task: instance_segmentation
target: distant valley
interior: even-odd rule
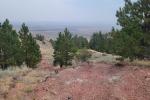
[[[112,26],[110,25],[97,25],[99,24],[92,25],[88,25],[80,24],[82,25],[78,24],[80,25],[72,24],[56,23],[45,23],[41,22],[43,23],[28,23],[26,24],[30,27],[29,28],[33,35],[37,34],[41,34],[45,36],[45,37],[49,39],[50,38],[51,38],[55,39],[57,36],[59,32],[63,32],[63,30],[67,27],[72,34],[75,35],[75,34],[83,36],[89,39],[93,33],[94,32],[103,31],[101,32],[105,33],[110,31]],[[16,28],[19,32],[19,29],[21,25],[21,23],[14,23],[15,30]]]

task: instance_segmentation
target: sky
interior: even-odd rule
[[[98,23],[105,24],[109,24],[113,25],[116,24],[116,19],[115,15],[117,10],[124,4],[123,0],[0,0],[0,21],[2,21],[7,18],[11,21],[16,22],[60,22],[69,23],[67,22],[76,23],[93,23],[100,24]]]

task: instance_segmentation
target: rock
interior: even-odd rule
[[[150,77],[145,79],[146,81],[150,81]]]
[[[72,97],[68,96],[66,100],[73,100]]]
[[[23,77],[19,76],[15,76],[11,78],[14,80],[12,81],[22,81],[23,79]]]
[[[50,91],[51,94],[56,95],[57,95],[57,92],[55,91]]]
[[[108,79],[110,83],[112,83],[116,82],[120,80],[120,76],[112,76],[112,77]]]
[[[147,73],[147,75],[145,75],[145,79],[146,81],[150,81],[150,73]]]
[[[138,70],[138,67],[134,67],[133,70],[136,71]]]

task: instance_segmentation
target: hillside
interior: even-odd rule
[[[44,42],[47,44],[42,44],[42,43],[38,41],[40,45],[42,53],[42,60],[37,69],[29,69],[27,68],[23,70],[16,69],[19,70],[14,72],[11,70],[3,72],[3,76],[1,76],[0,81],[0,100],[150,100],[150,70],[149,68],[145,68],[125,65],[124,67],[118,67],[113,64],[106,63],[102,63],[99,61],[92,62],[88,63],[82,63],[78,64],[75,68],[71,68],[61,69],[53,67],[52,62],[52,55],[53,50],[51,44],[48,42]],[[102,54],[98,52],[94,52],[96,53],[93,53],[93,58],[101,59],[99,55],[97,54],[101,55]],[[5,75],[9,73],[11,74],[7,75]],[[94,54],[96,54],[96,58],[95,56]],[[55,71],[58,70],[58,72]]]

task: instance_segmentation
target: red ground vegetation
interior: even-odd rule
[[[148,68],[137,68],[130,66],[125,66],[122,68],[116,67],[110,64],[96,63],[91,66],[91,64],[89,67],[89,65],[85,63],[74,69],[72,68],[65,69],[61,71],[54,77],[48,78],[48,80],[44,82],[37,84],[36,88],[34,90],[30,95],[30,97],[35,99],[36,100],[150,100],[150,69]]]

